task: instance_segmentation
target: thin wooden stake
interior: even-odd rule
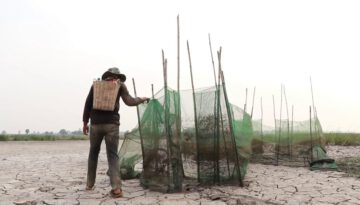
[[[214,136],[214,151],[215,155],[214,168],[214,172],[216,177],[214,177],[214,183],[220,184],[220,174],[219,155],[219,151],[220,143],[219,145],[220,131],[220,116],[222,115],[221,110],[220,91],[220,87],[221,69],[221,64],[220,66],[221,59],[220,61],[221,55],[221,46],[220,49],[217,53],[219,66],[218,71],[218,75],[219,79],[218,80],[219,86],[217,100],[218,98],[217,110],[216,133]]]
[[[275,127],[274,131],[274,135],[275,145],[277,144],[276,140],[277,136],[276,132],[277,133],[276,129],[277,130],[276,115],[275,104],[275,100],[274,95],[272,95],[273,99],[273,107],[274,123]],[[278,149],[276,145],[275,147],[276,161],[276,165],[278,165],[278,154],[277,149]]]
[[[220,97],[221,92],[220,91],[221,70],[221,58],[222,48],[221,46],[218,52],[217,51],[218,63],[218,81],[217,91],[216,89],[218,96],[217,94],[216,115],[216,133],[214,136],[214,144],[215,160],[216,158],[214,165],[214,173],[216,173],[216,179],[213,179],[215,180],[213,181],[218,183],[220,181],[219,174],[220,171],[219,166],[219,146],[220,126],[220,118],[222,118],[221,104]]]
[[[154,88],[153,84],[151,84],[152,94],[152,98],[154,99],[155,98],[154,95]]]
[[[136,106],[137,110],[138,124],[138,126],[139,132],[141,144],[141,147],[143,159],[144,159],[144,149],[143,138],[141,129],[140,114],[138,105]],[[132,78],[133,85],[134,91],[134,96],[137,97],[136,89],[135,84],[134,78]]]
[[[248,88],[246,88],[246,94],[245,99],[244,110],[246,113],[247,107],[247,102],[248,92]]]
[[[244,185],[242,180],[242,176],[240,168],[239,158],[238,154],[237,149],[235,138],[232,121],[232,117],[230,107],[230,102],[229,104],[226,88],[225,81],[222,69],[221,68],[221,48],[219,53],[218,51],[218,55],[219,69],[220,71],[223,88],[224,96],[226,104],[229,123],[230,132],[234,147],[236,160],[236,165],[237,169],[236,169],[239,179],[240,186],[243,187]]]
[[[311,118],[312,120],[311,106],[309,106],[310,120],[310,133],[311,145],[311,149],[310,147],[311,151],[311,159],[310,164],[313,160],[313,143],[312,128],[312,122]]]
[[[199,149],[199,143],[200,143],[199,139],[199,135],[197,117],[197,113],[196,98],[194,86],[193,76],[192,67],[191,57],[190,52],[189,43],[187,40],[187,45],[189,62],[190,72],[192,88],[193,95],[194,113],[195,130],[196,138],[196,143],[197,151],[196,149],[197,157],[197,177],[199,184],[200,182],[200,166]]]
[[[210,49],[211,57],[213,68],[214,77],[215,83],[215,87],[217,85],[216,74],[214,61],[212,47],[211,43],[210,34],[208,34],[209,43]]]
[[[253,116],[254,104],[255,97],[256,87],[254,87],[253,94],[252,105],[251,112],[251,116],[250,114],[251,120]]]
[[[218,113],[222,113],[220,100],[218,102],[218,107],[216,107],[217,105],[216,100],[220,99],[218,97],[218,99],[215,100],[214,106],[215,120],[216,134],[219,135],[220,135],[219,121],[220,123],[221,121],[222,133],[224,132],[223,126],[223,122],[222,115]],[[215,66],[214,61],[212,49],[210,34],[208,34],[209,44],[213,69],[215,84],[215,92],[219,94],[217,95],[220,97],[220,90],[217,83],[216,76]],[[222,134],[225,146],[226,154],[228,157],[228,153],[227,151],[225,138],[224,134]],[[229,174],[230,172],[229,162],[227,167],[228,169]],[[220,74],[219,75],[219,80],[218,82],[220,86]],[[221,47],[220,49],[220,56],[221,54]],[[216,109],[218,108],[219,110]],[[218,71],[220,72],[220,70]]]
[[[315,107],[314,99],[313,88],[312,79],[310,75],[310,77],[311,93],[312,99],[313,117],[314,115],[314,123],[315,127],[314,125],[315,134],[318,134],[318,129],[317,124],[315,120],[317,119],[317,113]],[[320,139],[320,136],[317,137]]]
[[[180,31],[179,18],[179,14],[177,17],[177,90],[179,93],[180,89]]]
[[[310,77],[310,81],[311,89],[312,101],[312,105],[314,111],[315,109],[315,105],[314,100],[313,89],[311,76]],[[315,111],[314,113],[314,119],[315,117]]]
[[[180,102],[181,104],[180,95],[180,29],[179,14],[177,17],[177,72],[177,95],[178,93],[177,102],[178,107],[176,110],[176,116],[177,114],[176,121],[176,133],[175,137],[176,141],[176,153],[177,157],[180,157],[180,160],[176,162],[180,164],[177,165],[181,167],[181,169],[182,175],[185,176],[184,168],[183,167],[181,157],[181,144],[180,146],[181,138],[181,107]],[[177,187],[177,189],[182,189],[182,187]],[[182,178],[177,180],[181,180],[182,182]]]
[[[282,135],[282,111],[283,95],[283,85],[281,85],[281,93],[280,108],[279,124],[279,129],[278,144],[278,158],[280,154],[280,143]]]
[[[292,113],[291,128],[291,132],[290,147],[290,153],[291,153],[290,157],[292,157],[293,152],[292,151],[293,135],[293,130],[294,132],[293,128],[294,116],[294,107],[292,104]]]
[[[261,125],[260,130],[261,132],[260,131],[261,135],[261,140],[263,144],[263,109],[262,98],[262,96],[260,100],[261,108]]]
[[[218,62],[219,66],[218,67],[218,82],[217,80],[219,87],[221,83],[220,82],[221,75],[220,72],[221,74],[221,69],[220,62]],[[219,61],[219,54],[221,56],[222,51],[222,47],[221,46],[218,52],[217,51],[218,59]]]
[[[313,108],[316,110],[314,110],[316,118],[314,119],[315,127],[318,129],[315,130],[318,138],[318,144],[321,145],[321,133],[319,132],[321,132],[319,127],[317,126],[318,124],[317,125],[318,120],[317,115],[317,111],[316,107]]]
[[[164,87],[164,111],[165,109],[164,118],[164,122],[165,134],[167,145],[168,160],[167,161],[168,171],[167,171],[169,183],[168,181],[168,190],[172,189],[171,188],[171,184],[173,184],[173,180],[170,174],[170,170],[174,171],[173,170],[173,167],[171,166],[172,154],[172,150],[171,146],[172,146],[170,142],[171,138],[170,139],[169,121],[168,117],[169,111],[168,99],[167,82],[167,59],[165,59],[164,55],[164,51],[162,50],[163,67]]]
[[[287,120],[287,134],[288,154],[290,157],[290,129],[289,114],[288,105],[287,98],[285,90],[285,86],[283,84],[283,89],[285,101],[286,106]]]

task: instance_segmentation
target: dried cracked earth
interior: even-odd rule
[[[0,205],[6,205],[10,204],[21,205],[50,204],[91,204],[98,205],[113,204],[117,205],[128,204],[136,204],[203,205],[268,204],[337,204],[360,204],[360,182],[359,178],[345,176],[343,172],[325,171],[310,171],[307,167],[296,168],[256,164],[249,165],[245,181],[246,187],[223,186],[207,187],[196,187],[180,193],[166,194],[147,190],[142,188],[137,179],[123,181],[124,198],[114,199],[109,196],[109,180],[106,174],[107,166],[106,156],[104,147],[102,147],[99,159],[96,187],[91,191],[85,191],[86,171],[89,141],[54,141],[52,142],[0,142]],[[345,157],[360,156],[360,147],[337,147],[328,147],[328,155],[336,159]]]

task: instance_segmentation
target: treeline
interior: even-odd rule
[[[0,141],[46,141],[65,140],[84,140],[88,139],[88,137],[84,135],[75,135],[69,134],[65,135],[45,134],[0,134]]]

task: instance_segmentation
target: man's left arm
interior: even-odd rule
[[[91,108],[92,110],[93,96],[93,88],[92,86],[86,99],[86,100],[83,113],[83,134],[86,135],[88,134],[89,130],[88,121],[89,123]]]

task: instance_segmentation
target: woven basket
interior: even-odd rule
[[[113,111],[115,107],[116,100],[120,87],[120,82],[118,81],[100,81],[98,80],[93,82],[94,95],[93,100],[93,109],[107,111]]]

